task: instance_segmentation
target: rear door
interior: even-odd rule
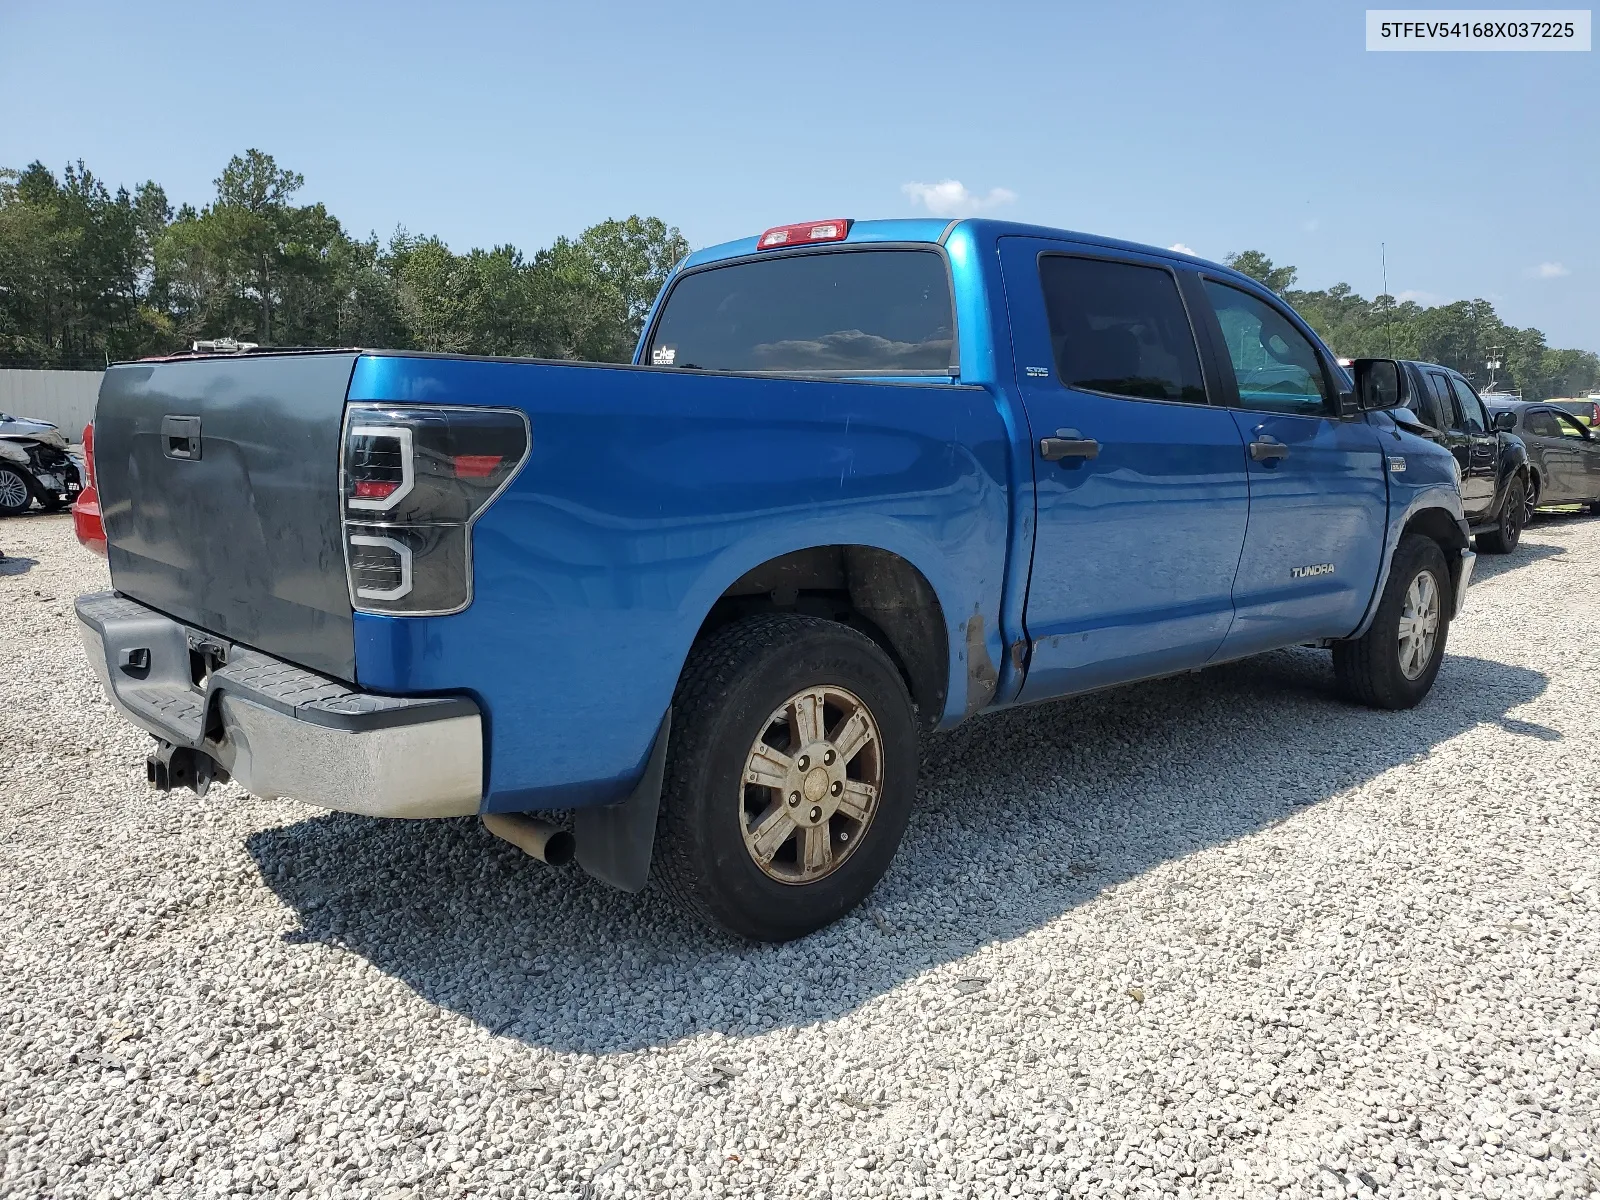
[[[1463,419],[1464,430],[1470,445],[1468,475],[1464,481],[1464,498],[1470,483],[1470,491],[1485,518],[1493,507],[1499,488],[1499,437],[1492,428],[1486,411],[1480,399],[1462,379],[1450,375],[1449,382]]]
[[[1486,496],[1479,477],[1473,475],[1472,446],[1461,407],[1452,390],[1448,376],[1442,370],[1418,368],[1419,372],[1443,421],[1443,442],[1456,459],[1460,474],[1460,486],[1464,515],[1471,521],[1483,516],[1492,502],[1492,492]]]
[[[1042,239],[1008,237],[999,243],[1011,323],[1017,384],[1033,435],[1036,529],[1025,621],[1032,654],[1020,699],[1032,700],[1201,665],[1218,649],[1232,618],[1231,590],[1248,518],[1248,491],[1240,436],[1226,411],[1210,404],[1194,330],[1174,271],[1163,259],[1083,253],[1083,248]]]
[[[1279,304],[1228,282],[1206,278],[1201,286],[1210,311],[1209,329],[1221,370],[1226,370],[1225,399],[1246,447],[1250,488],[1249,527],[1233,590],[1235,621],[1217,657],[1232,658],[1301,641],[1346,635],[1360,622],[1375,584],[1385,545],[1388,499],[1386,463],[1375,429],[1362,417],[1338,418],[1332,370],[1314,343]]]
[[[96,413],[94,460],[114,588],[177,619],[347,682],[354,679],[353,614],[346,585],[339,493],[339,434],[355,354],[343,352],[237,356],[113,366],[104,376]]]

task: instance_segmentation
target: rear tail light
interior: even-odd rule
[[[770,249],[845,240],[853,221],[846,219],[833,219],[774,227],[764,232],[758,240],[758,249]]]
[[[343,439],[342,503],[347,571],[352,604],[357,611],[401,615],[443,615],[465,609],[472,599],[471,526],[519,470],[531,446],[528,421],[520,411],[503,409],[351,405],[347,411]]]
[[[94,424],[92,420],[85,425],[82,434],[82,441],[85,464],[85,478],[82,482],[85,489],[95,487],[93,439],[93,430]]]

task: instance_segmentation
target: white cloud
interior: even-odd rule
[[[1320,228],[1320,219],[1314,217],[1307,220],[1303,223],[1303,227],[1307,232],[1316,233]]]
[[[1196,251],[1182,242],[1177,242],[1168,247],[1169,250],[1175,252],[1193,256],[1196,255]]]
[[[947,179],[937,183],[909,182],[902,185],[902,191],[916,205],[925,206],[932,215],[944,217],[959,217],[974,216],[1014,202],[1017,198],[1016,194],[1008,189],[999,187],[992,188],[985,196],[974,193],[958,180]]]
[[[1399,292],[1395,295],[1395,301],[1399,303],[1414,302],[1423,307],[1433,307],[1441,303],[1442,297],[1429,291],[1412,289]]]
[[[1527,273],[1531,276],[1541,279],[1550,279],[1570,275],[1570,270],[1559,262],[1548,261],[1539,264],[1535,267],[1529,269]]]

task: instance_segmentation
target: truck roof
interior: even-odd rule
[[[958,227],[968,230],[975,236],[986,241],[1005,236],[1030,236],[1069,241],[1086,245],[1155,255],[1191,263],[1199,263],[1232,277],[1249,281],[1247,277],[1223,265],[1169,249],[1080,232],[1015,222],[978,218],[902,218],[854,221],[846,238],[830,245],[894,242],[923,242],[934,244],[942,242]],[[695,251],[684,260],[682,267],[687,268],[758,253],[759,233],[749,237],[722,243]]]

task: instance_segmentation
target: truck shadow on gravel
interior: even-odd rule
[[[735,1038],[837,1017],[931,968],[958,961],[982,945],[1024,935],[1160,863],[1261,830],[1477,728],[1486,737],[1560,735],[1507,717],[1546,689],[1543,674],[1489,660],[1451,656],[1429,700],[1408,714],[1350,708],[1335,697],[1328,654],[1296,650],[1091,696],[1000,713],[926,740],[920,801],[893,870],[862,908],[829,929],[787,946],[754,946],[734,941],[679,915],[653,886],[637,897],[616,893],[575,870],[547,869],[485,833],[474,819],[404,824],[331,814],[253,834],[247,843],[264,879],[303,923],[289,940],[325,942],[365,959],[432,1002],[508,1037],[562,1051],[601,1053],[638,1050],[713,1030]]]

